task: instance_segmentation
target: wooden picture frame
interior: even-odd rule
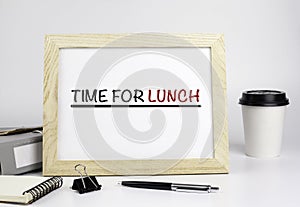
[[[59,57],[60,49],[67,48],[100,48],[112,41],[126,36],[131,34],[80,34],[76,35],[45,35],[45,42],[44,71],[44,97],[43,104],[44,108],[43,121],[43,176],[50,176],[58,175],[65,176],[76,176],[79,174],[74,170],[74,166],[79,163],[86,165],[90,175],[113,175],[115,174],[99,166],[94,160],[58,160],[57,155],[58,139],[57,135],[58,121],[58,93]],[[183,39],[196,47],[203,48],[210,48],[211,54],[211,65],[214,70],[212,73],[212,102],[213,126],[214,134],[214,147],[213,158],[185,159],[181,160],[173,167],[159,174],[198,174],[221,173],[228,173],[229,162],[228,147],[227,113],[226,102],[226,79],[224,38],[222,34],[171,34],[174,36]],[[170,48],[174,47],[183,48],[187,46],[183,42],[179,43],[175,41],[161,41],[160,34],[140,34],[138,40],[125,42],[121,45],[115,44],[110,47],[157,47]],[[156,166],[162,165],[168,162],[168,160],[111,160],[106,162],[116,165],[120,163],[130,166],[137,162],[142,163],[143,168],[129,175],[147,175],[152,173],[146,169],[152,169]]]

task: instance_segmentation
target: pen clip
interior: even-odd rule
[[[184,184],[177,184],[173,183],[171,186],[171,190],[179,192],[187,192],[196,193],[205,192],[209,193],[213,191],[219,190],[219,188],[217,187],[213,187],[209,185],[200,185]]]

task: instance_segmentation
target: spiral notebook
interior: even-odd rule
[[[23,176],[0,176],[0,202],[17,203],[25,204],[29,204],[33,202],[50,193],[56,189],[61,188],[63,181],[61,177],[53,177],[49,179],[41,177]]]

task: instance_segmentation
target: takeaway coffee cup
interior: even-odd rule
[[[245,147],[246,155],[259,158],[266,158],[275,157],[280,155],[282,136],[283,130],[283,126],[286,108],[289,103],[289,99],[286,97],[286,93],[281,91],[271,90],[252,90],[243,92],[242,96],[239,100],[239,102],[242,106],[243,121],[244,127]]]

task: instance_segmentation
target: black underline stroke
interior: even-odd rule
[[[153,105],[155,104],[149,105],[135,105],[117,104],[110,105],[108,104],[71,104],[71,108],[177,108],[190,108],[201,107],[201,105],[194,105],[196,104],[190,105],[186,104],[182,105]]]

